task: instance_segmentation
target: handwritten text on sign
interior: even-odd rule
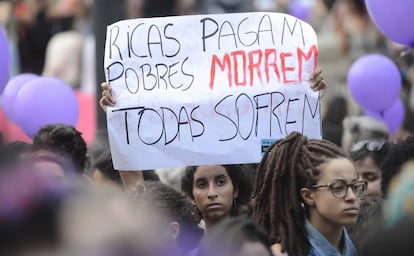
[[[292,131],[299,131],[313,138],[321,138],[319,95],[309,88],[311,72],[316,68],[318,50],[315,32],[308,24],[289,15],[274,13],[241,13],[241,14],[181,16],[145,19],[124,20],[108,26],[107,30],[104,65],[106,77],[117,100],[117,105],[107,111],[109,139],[115,168],[121,170],[140,170],[156,168],[208,164],[250,163],[261,161],[261,140],[282,138]]]

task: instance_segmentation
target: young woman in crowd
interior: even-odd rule
[[[362,140],[357,142],[351,146],[350,153],[350,158],[354,161],[360,180],[363,180],[367,182],[367,190],[364,197],[361,199],[382,198],[382,192],[381,185],[382,177],[381,179],[382,173],[381,166],[384,159],[388,151],[390,144],[384,139],[373,139],[369,140]]]
[[[204,221],[206,231],[221,221],[228,218],[240,215],[244,207],[244,210],[250,201],[252,188],[252,183],[249,179],[247,166],[241,165],[204,165],[202,166],[195,166],[187,167],[182,178],[182,191],[190,198],[194,201],[196,211]]]
[[[359,197],[363,196],[367,187],[366,181],[361,181],[353,164],[339,147],[333,143],[325,140],[311,139],[297,132],[291,132],[287,137],[276,142],[269,148],[258,167],[253,194],[253,216],[256,222],[267,230],[272,247],[276,253],[286,253],[290,255],[356,255],[355,247],[350,239],[344,226],[352,224],[357,220],[360,203]]]

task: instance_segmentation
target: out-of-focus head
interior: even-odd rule
[[[132,201],[136,204],[137,208],[142,209],[142,208],[150,210],[153,213],[151,217],[155,219],[151,228],[160,245],[160,249],[163,246],[177,252],[184,254],[195,248],[202,234],[202,230],[198,226],[199,218],[194,213],[192,204],[184,194],[158,181],[146,181],[144,184],[138,185],[134,188],[130,196]]]
[[[63,251],[73,252],[77,252],[83,255],[154,255],[158,245],[155,238],[146,232],[154,225],[150,217],[153,213],[144,209],[137,210],[135,205],[131,204],[129,199],[122,189],[115,185],[111,184],[98,184],[100,185],[89,184],[89,186],[83,186],[79,188],[66,199],[65,203],[62,207],[60,218],[61,235],[63,243],[62,247]]]
[[[410,160],[403,165],[398,173],[393,176],[383,205],[383,214],[384,226],[375,231],[375,233],[368,237],[367,241],[363,245],[360,255],[365,255],[369,256],[374,255],[403,255],[413,251],[414,247],[412,242],[412,238],[414,234],[414,161]]]
[[[273,256],[270,246],[271,246],[267,238],[266,232],[250,219],[240,218],[227,219],[219,223],[210,230],[202,240],[197,256],[207,256],[211,255],[220,256]]]
[[[390,183],[386,199],[384,213],[384,217],[387,225],[391,225],[404,218],[407,217],[414,219],[414,160],[410,160],[403,165],[401,169],[401,172],[394,176]]]
[[[11,168],[14,168],[14,166],[19,165],[23,160],[27,150],[30,148],[30,144],[22,141],[15,141],[4,145],[0,145],[0,170],[7,170]]]
[[[108,150],[101,153],[94,159],[93,158],[92,171],[92,180],[97,183],[101,183],[112,182],[119,185],[122,185],[122,181],[120,176],[119,171],[115,170],[113,166],[112,157],[111,152]]]
[[[58,154],[54,152],[47,149],[42,149],[42,150],[38,148],[34,151],[30,151],[25,158],[25,162],[30,169],[38,175],[52,178],[56,180],[61,180],[66,177],[75,176],[75,168],[72,161],[63,154]]]
[[[61,156],[72,163],[74,173],[83,174],[86,168],[89,168],[90,162],[87,153],[87,145],[80,132],[73,126],[62,124],[49,124],[40,129],[34,137],[31,151],[35,152],[39,150],[47,151],[47,150]]]
[[[41,176],[29,169],[16,169],[0,174],[0,239],[0,255],[133,255],[146,255],[155,256],[158,247],[157,238],[146,233],[153,225],[150,217],[153,213],[144,209],[137,210],[123,191],[117,186],[107,184],[98,186],[86,182],[76,177],[67,178],[58,183],[49,176]]]
[[[0,235],[1,239],[0,246],[0,255],[24,255],[29,252],[34,254],[43,251],[55,250],[60,244],[60,238],[58,234],[58,216],[59,206],[64,199],[66,192],[64,185],[57,183],[49,177],[40,176],[31,170],[15,168],[16,169],[10,169],[0,174]]]

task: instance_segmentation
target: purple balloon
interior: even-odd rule
[[[371,18],[380,31],[386,35],[389,39],[396,42],[410,47],[414,47],[414,31],[413,27],[414,21],[414,0],[400,0],[396,1],[384,0],[366,0],[366,4],[368,12]]]
[[[5,87],[7,83],[9,76],[9,57],[10,59],[9,44],[8,39],[5,32],[3,27],[0,24],[0,95],[2,94]]]
[[[307,21],[309,18],[309,7],[307,6],[303,3],[299,1],[295,1],[291,2],[288,8],[288,13],[293,16],[304,21]]]
[[[79,115],[79,104],[75,93],[71,87],[59,79],[47,77],[43,77],[34,79],[25,84],[19,91],[16,97],[14,107],[17,123],[27,136],[31,138],[35,135],[40,128],[48,124],[59,123],[76,126]]]
[[[347,75],[347,81],[350,92],[356,102],[366,109],[379,112],[386,110],[392,105],[399,96],[400,93],[402,80],[397,66],[389,58],[379,54],[368,54],[356,60],[351,66]]]
[[[402,126],[405,116],[405,110],[404,105],[401,99],[399,97],[390,108],[381,113],[382,112],[376,112],[368,110],[365,110],[365,114],[378,120],[384,122],[382,123],[386,124],[390,133],[393,134]]]
[[[16,76],[9,80],[9,81],[4,89],[3,93],[1,97],[1,103],[3,111],[8,118],[10,120],[16,124],[16,120],[14,110],[14,105],[16,96],[19,90],[28,82],[36,78],[39,78],[39,76],[35,74],[28,73],[24,73],[22,74],[16,75]]]

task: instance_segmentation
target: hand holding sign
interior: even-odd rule
[[[311,82],[310,87],[315,91],[325,90],[327,86],[327,85],[322,75],[322,70],[321,68],[317,68],[314,72],[312,72],[310,79]]]
[[[112,90],[109,84],[110,83],[105,82],[101,83],[102,95],[100,101],[99,100],[100,106],[105,113],[107,109],[107,106],[111,106],[112,107],[116,104],[116,100],[113,96],[112,94]]]

